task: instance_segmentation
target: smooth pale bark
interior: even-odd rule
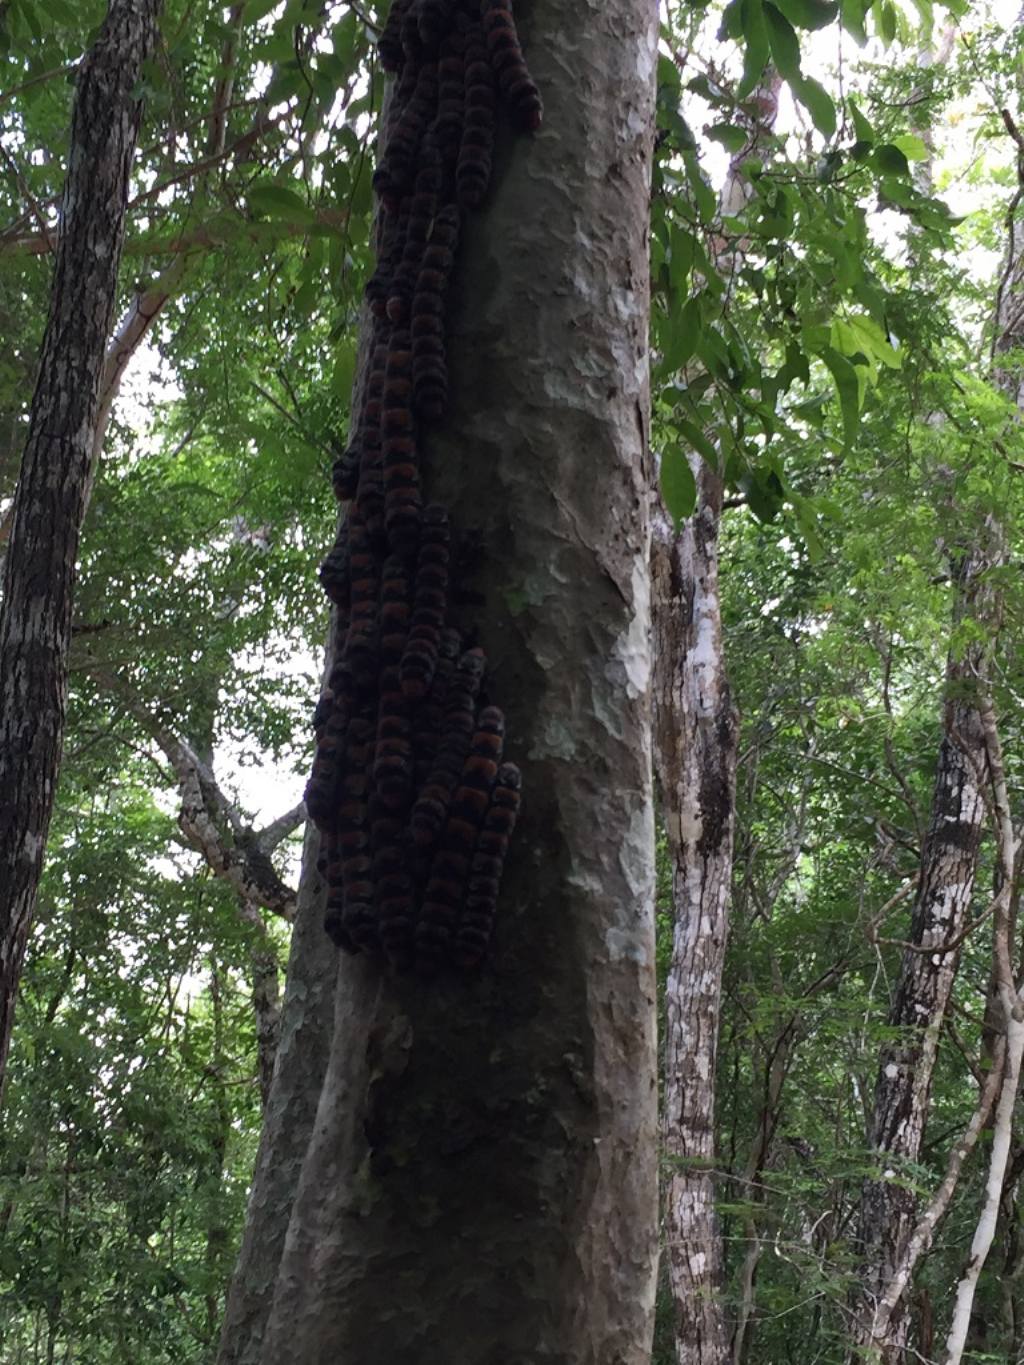
[[[67,177],[51,299],[4,568],[3,608],[0,617],[0,914],[0,1086],[4,1075],[18,984],[35,903],[61,757],[67,692],[67,667],[77,548],[92,472],[99,387],[114,304],[129,184],[140,116],[135,92],[144,59],[154,42],[159,0],[111,0],[106,21],[78,72]]]
[[[490,204],[466,226],[457,272],[449,349],[454,401],[443,432],[430,442],[430,491],[448,504],[458,534],[482,547],[466,586],[490,665],[489,695],[507,710],[508,754],[524,768],[524,812],[506,868],[493,963],[477,979],[397,980],[362,960],[341,959],[333,1048],[286,1244],[262,1357],[263,1365],[412,1365],[451,1360],[463,1365],[648,1365],[651,1344],[656,1228],[653,876],[647,503],[648,331],[647,220],[657,23],[655,0],[536,0],[521,25],[524,45],[547,105],[544,130],[533,140],[503,135]]]
[[[652,556],[655,654],[655,755],[673,871],[673,946],[666,991],[662,1148],[670,1166],[663,1197],[667,1260],[676,1318],[676,1354],[679,1365],[717,1365],[728,1353],[721,1299],[722,1251],[714,1204],[715,1084],[721,981],[726,944],[732,867],[738,722],[724,667],[718,570],[718,532],[723,492],[721,476],[695,455],[690,458],[698,489],[697,511],[675,536],[670,525],[656,523]]]

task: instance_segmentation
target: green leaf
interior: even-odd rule
[[[853,99],[849,98],[847,102],[854,126],[855,136],[857,144],[863,143],[872,144],[878,139],[873,127],[860,110]]]
[[[248,0],[243,15],[244,22],[248,24],[256,23],[267,15],[279,5],[282,0]]]
[[[668,341],[664,349],[663,366],[668,373],[679,369],[690,359],[697,347],[701,333],[701,310],[699,298],[690,298],[682,308],[673,312],[668,319]]]
[[[713,468],[718,468],[720,463],[719,452],[698,425],[678,415],[673,420],[680,433],[685,437],[688,444]]]
[[[930,154],[927,146],[921,137],[911,134],[906,134],[892,138],[892,144],[902,152],[908,161],[922,161],[927,160]]]
[[[794,86],[801,81],[799,42],[793,27],[774,4],[767,2],[763,5],[772,59],[780,74],[787,82]]]
[[[896,12],[889,0],[876,0],[874,10],[879,34],[887,48],[895,39],[897,22]]]
[[[282,219],[304,225],[313,225],[316,216],[296,192],[273,182],[256,182],[248,188],[247,199],[251,207],[268,216]]]
[[[804,540],[809,560],[813,564],[819,563],[824,556],[825,546],[818,529],[816,511],[812,501],[791,493],[790,500],[793,506],[800,532]]]
[[[770,42],[762,0],[742,0],[741,11],[742,28],[745,44],[743,55],[743,70],[740,82],[736,89],[736,98],[742,100],[757,87],[769,58]]]
[[[690,276],[694,258],[694,239],[689,233],[674,223],[669,228],[669,252],[670,258],[669,273],[672,286],[680,297],[688,292]]]
[[[872,159],[877,168],[885,175],[909,175],[909,164],[906,154],[896,145],[892,143],[885,143],[876,147]]]
[[[808,30],[818,30],[826,27],[834,21],[839,12],[839,3],[829,3],[825,0],[774,0],[778,8],[793,25]]]
[[[696,482],[687,458],[679,446],[672,444],[663,452],[660,471],[660,484],[666,508],[673,520],[675,531],[679,530],[683,522],[694,513],[697,497]]]
[[[859,384],[855,368],[846,358],[829,346],[821,348],[820,357],[832,375],[839,398],[842,416],[844,433],[844,445],[849,447],[855,438],[859,422]]]
[[[815,125],[823,135],[830,138],[836,133],[836,109],[832,99],[818,81],[811,77],[801,77],[798,82],[792,82],[795,95],[808,110]]]
[[[870,7],[870,0],[840,0],[842,26],[848,31],[860,47],[866,45],[868,38],[864,23],[867,11]]]
[[[749,135],[746,130],[737,125],[721,122],[713,125],[708,129],[708,136],[722,145],[731,153],[735,154],[742,150],[749,140]]]

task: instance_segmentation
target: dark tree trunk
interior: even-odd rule
[[[507,712],[507,755],[524,768],[524,814],[506,867],[494,959],[477,979],[396,979],[361,959],[342,958],[331,1054],[288,1232],[260,1358],[264,1365],[423,1365],[427,1360],[526,1365],[647,1365],[651,1345],[656,1224],[652,797],[650,777],[647,378],[648,290],[647,222],[657,25],[655,0],[535,0],[523,16],[522,37],[546,104],[545,128],[533,142],[509,136],[497,150],[497,181],[486,209],[467,223],[454,292],[449,352],[454,399],[445,428],[429,442],[430,491],[448,505],[458,534],[484,547],[467,584],[490,668],[488,690]]]
[[[112,0],[105,23],[79,70],[71,134],[71,144],[51,302],[14,509],[0,620],[0,914],[0,1086],[5,1070],[17,990],[40,876],[60,762],[66,705],[68,649],[79,535],[91,481],[98,392],[115,298],[131,167],[141,112],[135,89],[144,60],[154,42],[160,0]]]

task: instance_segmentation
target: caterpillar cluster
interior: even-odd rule
[[[481,965],[490,943],[505,856],[519,810],[521,780],[518,768],[504,760],[505,716],[484,694],[486,662],[482,649],[471,647],[450,621],[451,531],[444,507],[423,503],[420,482],[422,426],[442,421],[448,400],[445,310],[465,213],[481,205],[490,184],[496,117],[503,102],[516,128],[535,131],[542,119],[541,99],[524,60],[509,0],[394,0],[377,46],[382,65],[397,78],[383,150],[373,181],[380,200],[376,268],[365,290],[374,328],[367,369],[347,448],[331,472],[336,496],[347,508],[334,545],[321,566],[321,582],[337,611],[339,648],[314,715],[316,752],[306,795],[308,814],[323,833],[321,866],[329,888],[325,928],[339,948],[383,957],[395,967],[431,974],[446,964],[469,970]]]

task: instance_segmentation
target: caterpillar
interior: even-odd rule
[[[379,621],[378,599],[379,595],[379,567],[370,538],[357,506],[356,514],[352,519],[350,530],[351,606],[349,627],[342,654],[340,682],[355,692],[368,692],[376,681],[377,668]]]
[[[478,25],[470,30],[466,46],[464,70],[464,110],[456,173],[456,190],[459,204],[467,208],[477,208],[482,203],[490,183],[493,152],[495,117],[495,79],[483,34]]]
[[[459,233],[459,211],[457,205],[447,205],[436,217],[430,239],[425,251],[413,301],[413,383],[416,408],[428,420],[437,420],[442,416],[447,402],[448,383],[442,316]],[[427,319],[437,319],[436,326]]]
[[[392,552],[406,559],[414,555],[418,544],[421,508],[416,442],[411,402],[412,392],[412,366],[411,337],[405,329],[393,332],[388,354],[382,413],[382,450],[387,540]]]
[[[344,926],[344,913],[345,897],[339,856],[336,841],[332,835],[326,835],[319,864],[328,886],[328,892],[323,923],[324,929],[338,948],[351,952],[357,951],[356,946]]]
[[[485,659],[482,649],[476,648],[466,652],[460,660],[446,697],[443,727],[433,768],[413,808],[410,824],[413,843],[422,849],[433,845],[443,829],[454,789],[458,781],[471,744],[475,726],[475,699],[484,673]]]
[[[456,29],[446,35],[440,46],[438,66],[438,103],[433,128],[448,163],[454,167],[458,152],[464,115],[466,33],[461,29]]]
[[[450,533],[447,514],[444,508],[434,504],[424,511],[415,578],[415,592],[409,633],[401,659],[400,669],[402,690],[408,698],[419,699],[426,697],[433,681],[448,603],[448,569],[450,553]]]
[[[435,47],[452,22],[457,5],[457,0],[420,0],[417,15],[418,35],[425,48]]]
[[[447,628],[441,632],[434,673],[429,692],[416,709],[414,777],[416,790],[421,790],[429,779],[439,745],[449,687],[462,651],[462,637],[455,628]]]
[[[346,714],[343,708],[334,706],[318,737],[312,770],[305,790],[304,797],[309,818],[323,833],[332,827],[337,800],[337,791],[341,756],[343,752],[346,738]]]
[[[503,714],[495,707],[487,707],[481,713],[459,784],[454,793],[439,845],[431,866],[424,899],[423,912],[416,930],[417,957],[421,964],[431,970],[448,952],[454,932],[461,923],[460,915],[482,824],[485,819],[502,752],[504,729]],[[475,920],[469,920],[469,938],[481,917],[478,911]],[[466,955],[464,950],[453,954],[457,960]],[[455,933],[456,950],[459,936]]]
[[[523,54],[512,11],[511,0],[481,0],[481,14],[490,60],[505,98],[510,105],[513,119],[517,126],[527,131],[535,131],[542,125],[543,107],[538,89],[531,77]]]
[[[374,174],[373,184],[389,212],[393,212],[412,179],[413,169],[424,133],[430,123],[437,103],[438,85],[437,62],[425,62],[419,69],[413,94],[397,118],[388,140],[381,163]]]
[[[455,936],[453,957],[456,966],[469,971],[479,965],[490,941],[496,914],[498,894],[504,861],[519,812],[521,796],[521,774],[514,764],[503,764],[499,769],[471,862],[465,902]]]
[[[386,318],[388,300],[392,289],[392,281],[404,253],[405,241],[408,224],[409,204],[395,201],[393,210],[384,215],[379,237],[376,268],[365,286],[364,295],[375,317],[382,319]]]
[[[498,91],[521,127],[536,129],[542,117],[540,97],[525,65],[509,0],[395,0],[377,42],[381,64],[399,75],[374,183],[381,202],[377,232],[378,264],[364,290],[375,328],[367,377],[346,450],[332,465],[333,487],[349,513],[320,568],[322,587],[341,615],[343,642],[314,712],[315,754],[306,793],[311,815],[322,831],[320,866],[328,887],[324,927],[336,945],[349,951],[383,955],[397,971],[415,965],[428,974],[447,962],[469,969],[482,960],[493,928],[502,864],[519,806],[519,770],[503,762],[504,718],[497,706],[476,707],[486,662],[480,648],[464,649],[461,633],[448,625],[452,546],[447,513],[441,505],[421,506],[418,423],[442,417],[448,399],[445,312],[463,210],[478,207],[490,187]]]
[[[320,566],[319,576],[323,589],[332,602],[340,609],[347,612],[349,603],[350,585],[348,534],[347,522],[342,522],[339,527],[334,544]]]
[[[410,203],[402,257],[390,283],[386,307],[387,315],[394,322],[405,321],[431,227],[437,208],[438,197],[442,186],[442,169],[441,152],[432,136],[425,137],[421,153],[421,160],[415,183],[415,192]]]
[[[378,52],[382,65],[386,71],[394,73],[401,69],[404,59],[404,52],[402,42],[402,28],[406,12],[409,8],[410,0],[393,0],[388,16],[377,43]]]

